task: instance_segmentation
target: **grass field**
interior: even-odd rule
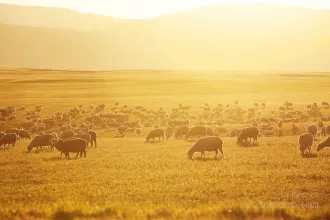
[[[279,219],[295,219],[299,218],[316,219],[330,219],[330,147],[316,154],[316,142],[313,147],[313,155],[309,158],[302,158],[298,150],[297,136],[275,137],[261,137],[256,147],[237,147],[235,138],[224,137],[224,158],[213,159],[213,153],[206,153],[206,160],[199,160],[199,154],[194,155],[194,160],[188,160],[187,151],[193,143],[183,140],[171,140],[145,144],[143,140],[149,129],[143,129],[143,134],[140,138],[133,133],[122,139],[111,138],[114,131],[104,130],[98,131],[98,148],[88,149],[86,158],[68,160],[61,158],[59,151],[53,152],[27,153],[28,140],[19,140],[15,148],[0,149],[0,219],[91,218],[125,218],[148,219],[156,218],[185,219]],[[86,106],[104,103],[108,107],[119,101],[121,105],[143,105],[149,108],[157,109],[163,107],[168,110],[181,104],[192,106],[192,112],[198,113],[205,102],[215,107],[218,103],[231,104],[237,99],[241,108],[251,107],[256,102],[265,102],[268,107],[261,114],[266,115],[287,100],[294,103],[294,109],[306,111],[306,105],[314,101],[327,101],[330,96],[330,75],[326,73],[291,74],[281,73],[233,73],[204,71],[130,71],[90,72],[58,71],[2,68],[0,72],[0,106],[14,105],[18,107],[24,105],[30,110],[37,104],[44,104],[42,116],[49,116],[59,110],[66,111],[80,104]],[[313,121],[298,125],[303,128]],[[15,126],[17,122],[13,121],[6,126]],[[323,111],[324,115],[330,116],[330,112]]]

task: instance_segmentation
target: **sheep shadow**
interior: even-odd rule
[[[50,158],[44,158],[42,159],[46,162],[51,161],[59,161],[64,159],[66,158],[58,157],[52,157]]]
[[[314,154],[313,153],[309,154],[302,154],[301,157],[304,158],[317,158],[318,156],[318,154]]]
[[[238,147],[245,147],[243,148],[252,147],[259,147],[259,143],[256,143],[252,144],[248,142],[244,142],[246,143],[238,144]]]
[[[190,160],[195,161],[201,162],[214,161],[219,161],[224,158],[216,157],[218,158],[210,157],[204,158],[198,157],[196,157]]]

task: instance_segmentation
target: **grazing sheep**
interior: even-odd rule
[[[226,128],[222,127],[216,127],[214,130],[215,137],[216,136],[220,136],[221,135],[228,136],[229,134],[228,130]]]
[[[62,132],[60,136],[61,140],[62,139],[72,138],[74,136],[74,132],[70,130],[68,130],[63,132]]]
[[[189,131],[185,137],[186,140],[191,137],[207,137],[208,135],[207,136],[208,131],[207,127],[203,126],[195,126],[197,127],[192,127]]]
[[[4,146],[5,148],[6,146],[7,145],[12,144],[12,145],[14,148],[17,140],[17,135],[14,133],[8,133],[6,134],[5,134],[1,137],[0,142],[0,146],[1,148],[3,144]]]
[[[139,137],[141,135],[142,131],[139,127],[137,130],[136,128],[136,133]]]
[[[169,137],[172,137],[174,130],[172,127],[168,127],[167,129],[166,127],[165,134],[167,140],[171,138]]]
[[[151,130],[149,134],[147,135],[146,140],[145,142],[149,142],[150,139],[153,139],[154,142],[154,138],[155,138],[159,137],[159,141],[160,140],[162,136],[163,140],[164,140],[165,133],[163,129],[158,128],[156,129]]]
[[[27,148],[30,153],[32,149],[36,147],[38,152],[39,148],[41,148],[41,151],[43,146],[49,146],[53,152],[53,148],[52,145],[50,141],[51,140],[55,138],[56,138],[56,136],[52,134],[46,134],[42,135],[38,135],[32,139],[32,140],[28,146]]]
[[[191,159],[192,159],[194,153],[197,152],[201,152],[201,158],[203,155],[205,160],[205,156],[204,152],[207,151],[214,151],[215,153],[214,159],[216,159],[216,158],[218,154],[218,149],[224,157],[222,147],[223,146],[223,142],[221,138],[213,136],[209,136],[211,137],[200,138],[202,139],[197,140],[195,144],[189,149],[188,154],[188,158]]]
[[[187,126],[181,126],[177,128],[174,135],[175,139],[181,138],[183,136],[187,135],[187,134],[189,131],[189,127]]]
[[[254,145],[253,144],[258,140],[259,131],[257,127],[246,127],[248,128],[243,128],[239,134],[237,138],[237,143],[243,145],[248,137],[250,140],[250,144]],[[253,141],[251,144],[251,139],[253,139]]]
[[[80,138],[85,140],[87,144],[88,147],[88,145],[91,141],[91,135],[88,133],[78,133],[80,134],[76,134],[75,133],[74,138]]]
[[[317,150],[318,152],[325,148],[325,147],[329,147],[330,145],[330,138],[329,136],[326,140],[319,144],[318,143]]]
[[[314,137],[313,135],[309,133],[306,133],[299,136],[299,149],[302,155],[304,155],[305,151],[306,150],[308,149],[310,155],[311,151],[311,148],[313,143]]]
[[[314,137],[314,141],[316,141],[315,137],[317,133],[318,130],[316,125],[312,124],[313,125],[309,125],[306,129],[306,132],[312,134]]]
[[[77,153],[76,158],[77,158],[80,152],[80,158],[84,152],[84,157],[86,157],[86,151],[87,143],[84,139],[78,138],[71,138],[66,140],[61,140],[61,139],[56,141],[52,140],[52,145],[61,152],[61,156],[63,152],[64,153],[66,157],[66,158],[70,160],[69,153]]]
[[[96,149],[97,147],[97,136],[96,132],[92,131],[89,131],[86,133],[90,134],[91,138],[91,142],[90,140],[91,144],[91,147],[93,147],[93,143]]]
[[[28,130],[19,130],[18,133],[19,138],[22,139],[31,139],[31,138],[30,134]]]

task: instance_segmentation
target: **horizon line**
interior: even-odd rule
[[[93,12],[83,11],[68,7],[52,6],[46,6],[31,4],[21,4],[9,3],[3,2],[0,0],[0,5],[18,6],[21,7],[32,7],[54,9],[60,9],[72,11],[80,14],[87,15],[95,15],[107,17],[116,19],[125,20],[149,20],[168,15],[172,15],[174,14],[187,12],[199,9],[213,7],[221,5],[266,5],[279,6],[293,8],[304,9],[308,9],[318,11],[330,11],[330,8],[306,7],[308,6],[278,3],[266,2],[247,2],[243,3],[231,2],[226,2],[218,3],[203,5],[197,7],[193,7],[189,9],[181,10],[165,13],[159,14],[159,15],[144,17],[145,18],[139,17],[141,18],[133,17],[128,17],[124,16],[124,17],[108,15],[108,14]]]

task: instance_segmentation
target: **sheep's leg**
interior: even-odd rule
[[[218,154],[218,150],[216,148],[215,153],[214,159],[216,159],[216,158]]]
[[[76,154],[76,160],[78,158],[79,152]]]
[[[221,149],[219,149],[220,153],[221,151],[222,157],[224,157],[223,150]]]
[[[201,161],[203,158],[202,155],[203,157],[203,152],[201,152]]]
[[[69,156],[69,152],[66,153],[68,160],[71,160]]]
[[[86,150],[84,150],[83,153],[84,153],[84,157],[86,157]]]

